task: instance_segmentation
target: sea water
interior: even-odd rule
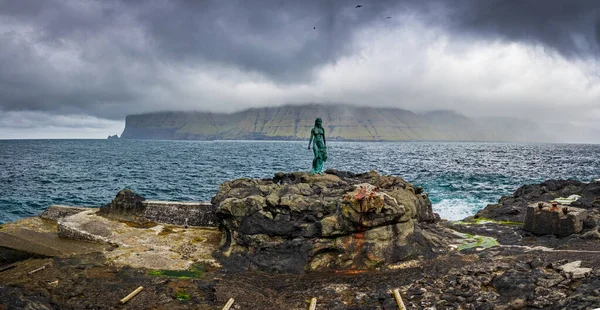
[[[258,178],[270,178],[275,172],[310,171],[313,151],[307,149],[308,141],[161,141],[139,140],[0,140],[0,223],[38,214],[51,204],[98,207],[111,201],[121,188],[130,188],[146,198],[155,200],[206,201],[210,200],[222,182],[241,177]],[[587,181],[600,178],[600,145],[422,142],[371,143],[359,142],[329,142],[327,168],[360,172],[372,170],[401,177],[410,182],[424,187],[433,203],[435,212],[447,219],[460,219],[473,214],[488,204],[496,202],[501,196],[510,194],[521,185],[540,182],[547,179],[572,179]]]

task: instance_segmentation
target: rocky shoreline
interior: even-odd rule
[[[307,309],[311,298],[317,297],[317,309],[398,309],[391,290],[398,289],[408,309],[589,309],[600,307],[600,188],[600,182],[583,183],[575,181],[549,180],[539,184],[526,185],[463,221],[445,221],[433,213],[427,193],[397,177],[383,176],[373,172],[359,174],[330,170],[322,177],[304,173],[278,173],[273,178],[260,180],[242,179],[224,183],[211,204],[153,202],[131,192],[123,191],[110,203],[99,210],[51,207],[40,217],[27,218],[0,226],[0,309],[221,309],[230,297],[235,299],[232,309]],[[145,288],[123,306],[118,302],[138,286]],[[536,225],[522,225],[534,218]],[[551,205],[552,201],[562,202],[555,208]],[[573,195],[577,195],[576,200],[563,200]],[[552,216],[557,220],[545,220],[544,216]],[[564,236],[565,226],[572,230]]]

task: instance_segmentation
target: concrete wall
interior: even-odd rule
[[[193,226],[201,226],[214,227],[218,226],[216,216],[213,208],[210,202],[185,202],[163,201],[151,201],[147,200],[142,202],[145,206],[145,217],[152,222],[161,223],[184,226],[184,225]]]

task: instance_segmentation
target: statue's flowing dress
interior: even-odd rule
[[[312,164],[312,169],[311,173],[313,174],[318,173],[322,173],[323,164],[327,159],[327,151],[324,142],[324,135],[325,133],[323,128],[314,127],[311,131],[311,135],[313,135],[313,142],[312,146],[314,155],[314,158]]]

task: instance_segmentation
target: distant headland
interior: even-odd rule
[[[322,117],[328,140],[339,141],[508,141],[521,142],[550,140],[535,123],[511,118],[485,118],[475,119],[450,111],[436,111],[419,114],[406,110],[395,108],[376,108],[345,105],[293,105],[265,108],[255,108],[231,114],[200,112],[159,112],[126,116],[126,126],[120,138],[125,139],[209,140],[307,140],[316,117]]]

